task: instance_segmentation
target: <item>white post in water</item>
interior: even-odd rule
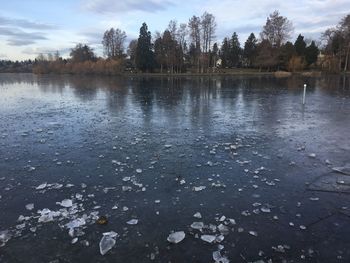
[[[303,104],[304,106],[305,104],[306,90],[307,85],[305,83],[304,85],[303,98],[302,102]]]

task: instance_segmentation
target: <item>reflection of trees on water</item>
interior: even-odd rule
[[[35,84],[37,80],[37,76],[29,73],[15,73],[17,74],[11,73],[0,73],[0,86],[11,84],[26,84],[33,85]]]
[[[0,74],[0,85],[22,83],[20,84],[37,85],[41,92],[67,94],[67,100],[70,93],[83,102],[92,103],[101,96],[102,100],[106,99],[106,107],[115,116],[124,117],[126,113],[131,118],[137,118],[145,124],[157,123],[158,125],[179,127],[191,125],[192,128],[216,129],[213,123],[217,124],[216,120],[220,120],[222,125],[236,123],[246,128],[253,127],[257,121],[269,127],[273,127],[278,119],[293,119],[300,111],[294,107],[299,107],[304,83],[308,84],[308,94],[316,96],[320,93],[332,96],[336,95],[349,96],[350,92],[350,78],[345,76],[324,76],[316,78],[304,77],[276,78],[260,76],[214,77],[136,77],[132,78],[67,75],[44,75],[38,76],[30,74]],[[320,96],[319,101],[328,100]]]

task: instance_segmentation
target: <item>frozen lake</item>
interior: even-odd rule
[[[37,76],[29,74],[0,74],[0,262],[52,262],[198,262],[290,262],[350,262],[350,79],[342,76],[311,78],[298,77],[278,79],[270,77],[116,78],[73,76]],[[305,106],[301,103],[304,82],[308,85]],[[105,232],[111,232],[105,236],[100,248],[100,242]],[[333,171],[335,167],[343,173]]]

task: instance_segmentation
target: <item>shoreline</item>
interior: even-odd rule
[[[130,73],[126,72],[113,74],[102,74],[88,73],[84,74],[72,73],[53,73],[55,72],[47,73],[19,72],[0,72],[0,74],[31,74],[39,76],[40,75],[69,75],[73,76],[77,75],[84,76],[107,76],[130,77],[203,77],[212,77],[235,76],[270,76],[278,78],[293,77],[293,76],[314,77],[318,77],[330,75],[345,76],[349,76],[350,72],[330,73],[331,72],[313,71],[291,72],[284,71],[268,72],[242,71],[236,71],[234,72],[223,72],[201,73]]]

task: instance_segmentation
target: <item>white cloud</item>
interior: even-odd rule
[[[125,0],[121,1],[111,0],[86,0],[81,2],[84,9],[94,12],[102,14],[111,13],[122,13],[135,11],[152,12],[163,10],[165,10],[174,4],[172,1],[166,0]]]

